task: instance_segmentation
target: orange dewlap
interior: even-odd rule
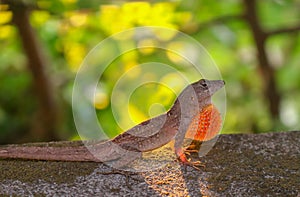
[[[213,138],[218,134],[222,124],[222,119],[220,114],[218,110],[214,105],[210,104],[203,108],[203,110],[198,114],[200,115],[195,116],[190,124],[185,137],[188,138],[199,141],[205,141],[209,140]]]

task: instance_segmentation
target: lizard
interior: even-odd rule
[[[199,141],[203,141],[210,140],[218,134],[222,120],[220,114],[217,109],[212,103],[211,99],[212,95],[224,86],[225,82],[222,80],[214,80],[200,79],[185,88],[176,99],[172,107],[166,113],[145,121],[120,134],[111,140],[103,141],[91,140],[84,144],[82,143],[78,146],[66,146],[62,147],[54,146],[26,146],[8,145],[0,146],[0,158],[12,158],[42,160],[69,161],[83,161],[106,162],[113,162],[111,166],[117,168],[125,166],[136,159],[142,157],[142,153],[159,148],[173,140],[174,150],[176,155],[179,160],[184,163],[192,166],[197,165],[197,162],[191,162],[186,156],[189,152],[183,146],[184,139],[187,137]]]

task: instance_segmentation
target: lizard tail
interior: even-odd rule
[[[94,151],[103,154],[97,155],[91,153],[91,149],[86,146],[82,143],[76,146],[72,145],[60,146],[51,146],[51,142],[49,146],[34,144],[19,146],[21,145],[12,145],[0,146],[0,159],[9,158],[19,159],[40,160],[64,161],[85,161],[102,162],[107,160],[106,157],[106,149],[109,148],[106,143],[100,143],[92,145]],[[104,157],[105,159],[100,159]]]

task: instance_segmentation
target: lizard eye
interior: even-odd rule
[[[205,88],[207,87],[207,84],[204,79],[203,81],[200,82],[202,83],[200,83],[202,87],[206,87]]]

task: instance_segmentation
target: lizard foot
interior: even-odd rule
[[[181,163],[191,166],[196,169],[199,170],[200,170],[200,167],[205,167],[204,164],[201,163],[201,161],[191,161],[191,158],[187,158],[186,155],[190,155],[191,152],[196,152],[192,150],[190,151],[188,151],[180,149],[175,153],[177,153],[178,159]]]
[[[205,167],[205,165],[200,162],[202,161],[191,161],[190,157],[188,160],[185,156],[185,155],[183,156],[182,154],[178,159],[180,162],[184,164],[192,167],[197,170],[200,170],[200,167]]]
[[[202,163],[200,162],[202,161],[188,161],[190,162],[186,163],[188,165],[196,169],[196,170],[200,170],[200,167],[204,167],[206,166]]]

